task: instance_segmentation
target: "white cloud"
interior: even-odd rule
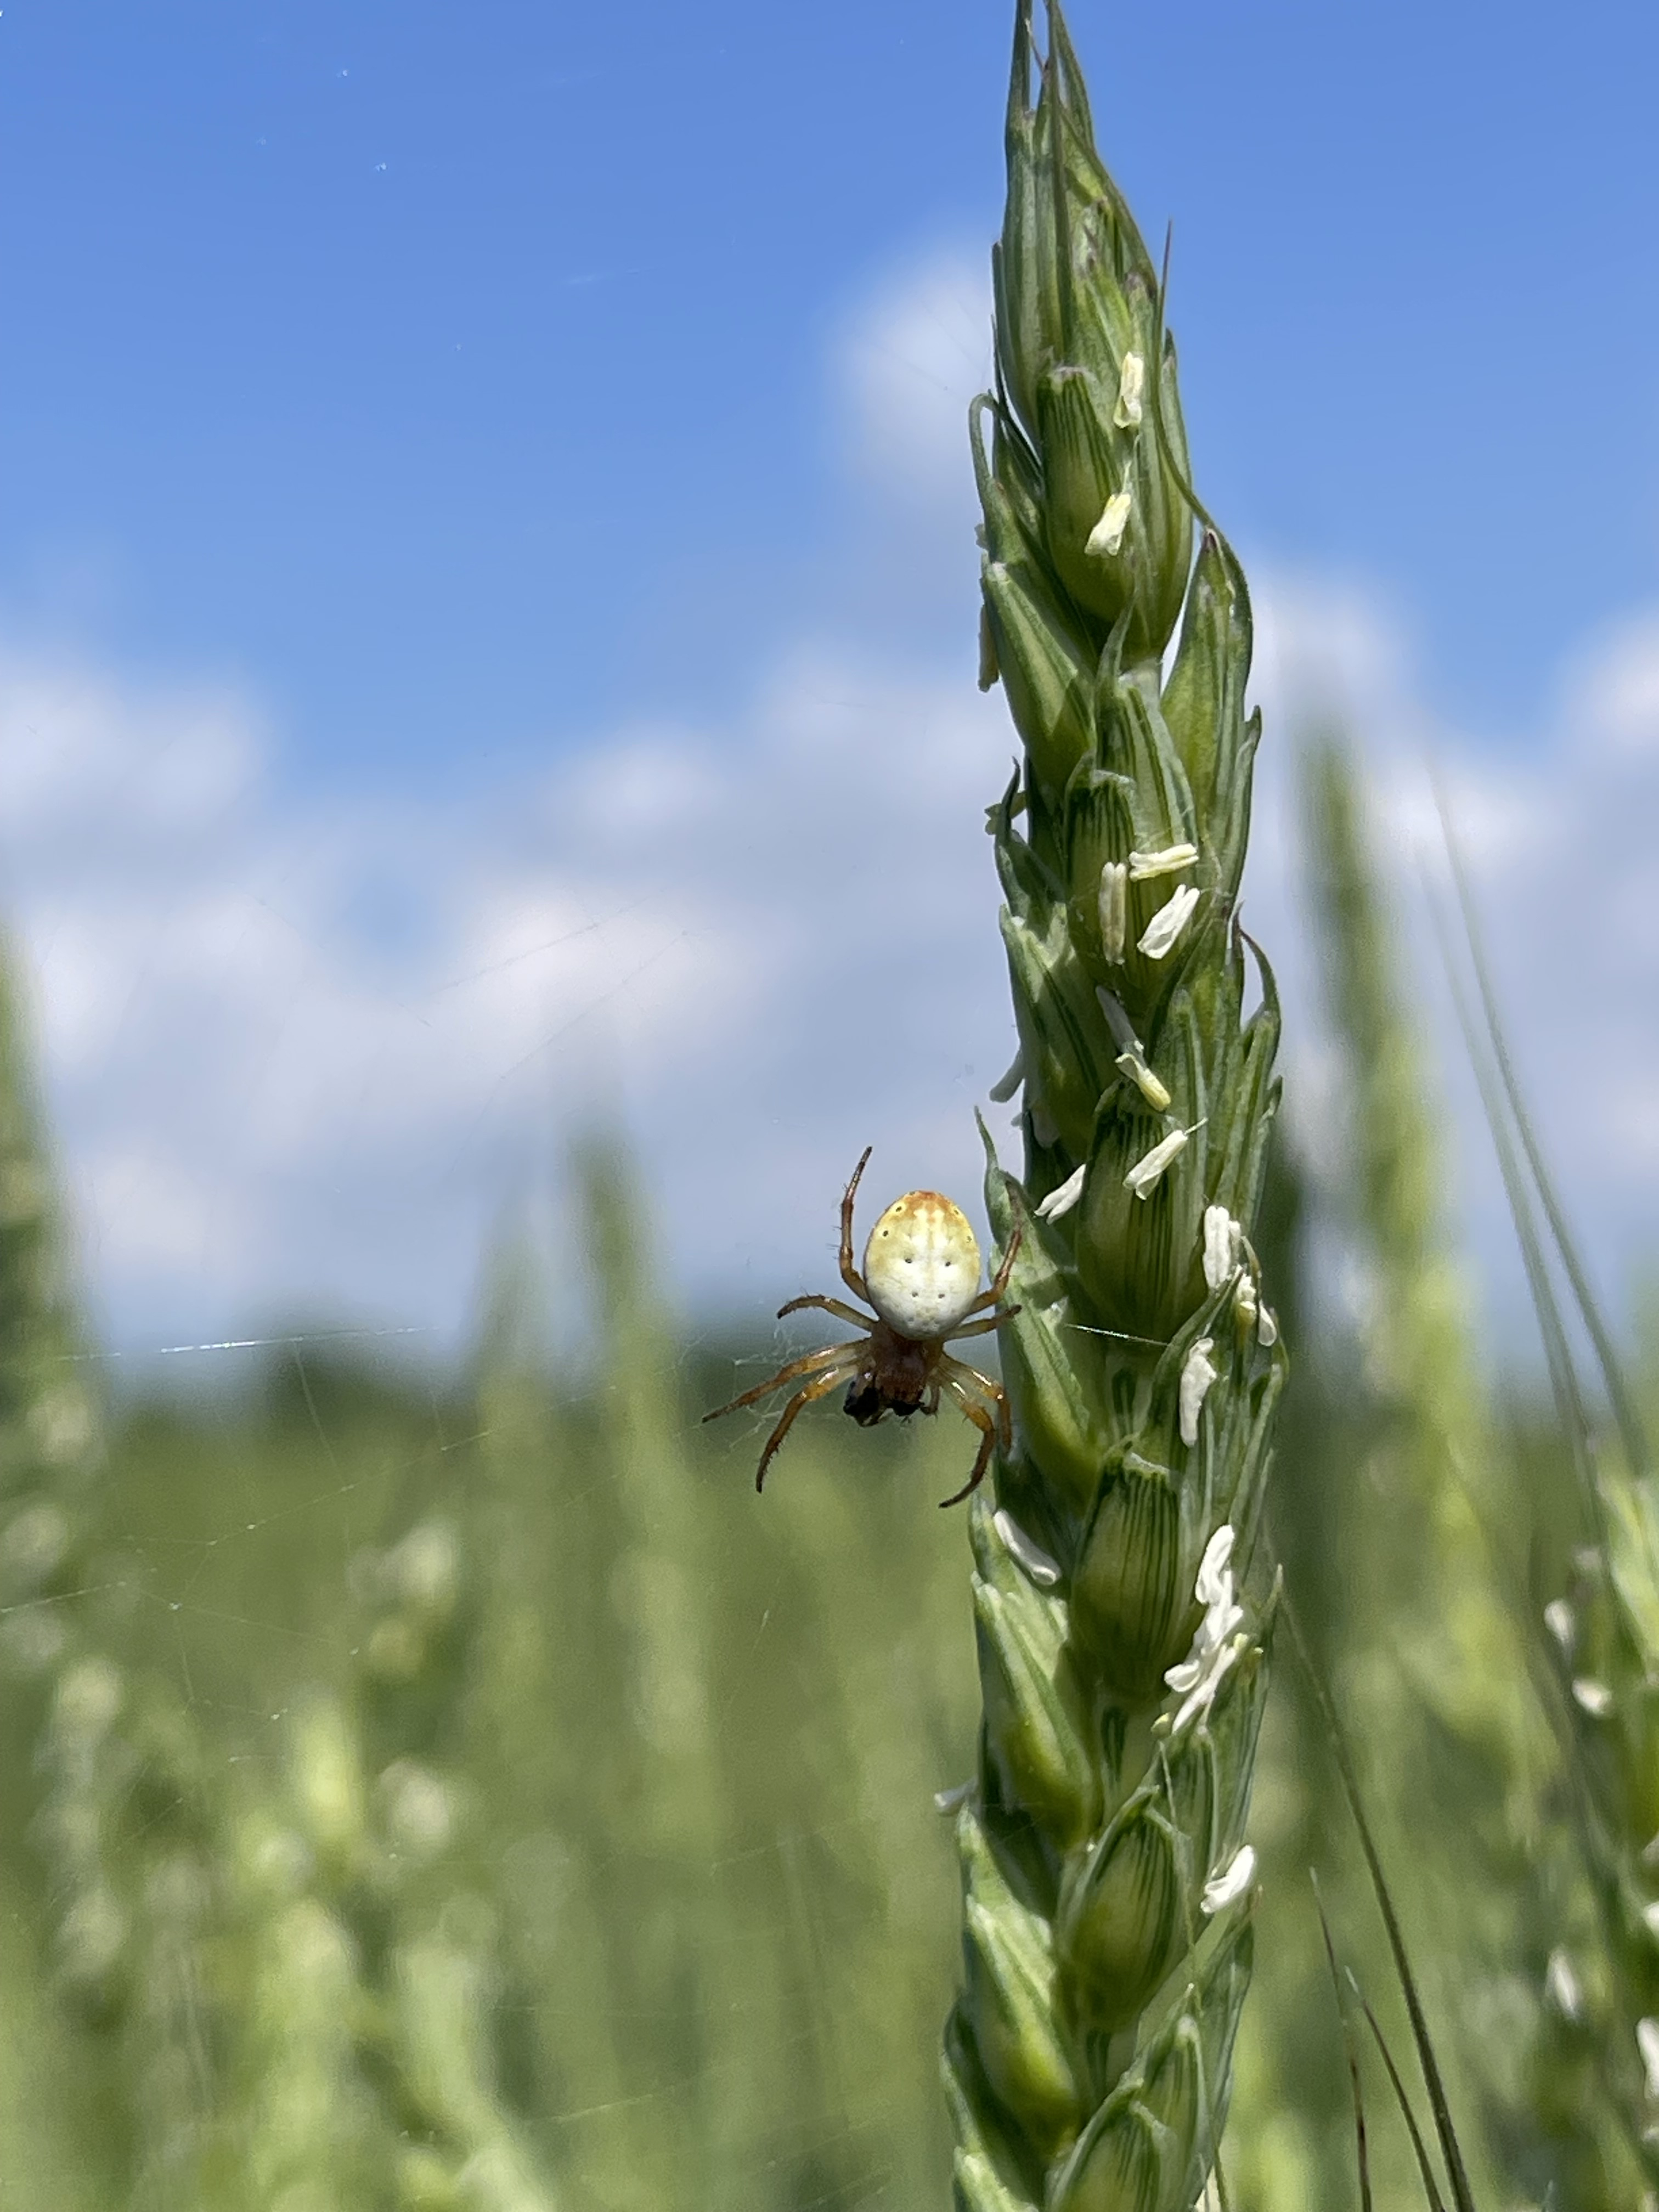
[[[1583,653],[1569,673],[1568,700],[1583,715],[1587,736],[1595,747],[1651,763],[1659,754],[1659,614],[1650,614],[1613,628]]]
[[[890,276],[850,318],[838,348],[841,374],[851,421],[853,460],[860,471],[885,488],[925,507],[960,513],[972,496],[966,428],[969,404],[992,382],[991,295],[988,255],[946,252]]]
[[[1632,1270],[1650,1267],[1659,1237],[1659,616],[1642,617],[1590,641],[1565,659],[1559,700],[1540,731],[1503,745],[1472,739],[1434,714],[1416,680],[1404,641],[1380,612],[1365,621],[1363,599],[1269,580],[1266,688],[1270,721],[1287,738],[1325,719],[1358,739],[1367,766],[1379,860],[1394,890],[1406,988],[1422,1015],[1453,1126],[1445,1176],[1488,1274],[1508,1278],[1497,1304],[1512,1315],[1522,1304],[1507,1220],[1479,1101],[1445,983],[1431,902],[1451,908],[1436,781],[1471,878],[1506,1028],[1530,1107],[1610,1304],[1621,1304]],[[1265,843],[1291,859],[1290,745],[1264,754]],[[1292,904],[1283,918],[1284,941],[1294,948],[1288,996],[1310,1021],[1316,1004],[1306,915]]]
[[[182,752],[169,703],[137,684],[12,660],[0,678],[0,756],[24,710],[44,757],[86,764],[43,805],[39,783],[0,797],[0,849],[33,973],[87,1252],[118,1338],[129,1346],[222,1334],[256,1312],[321,1304],[450,1328],[461,1311],[485,1224],[574,1121],[623,1109],[666,1198],[681,1280],[730,1295],[782,1295],[807,1253],[829,1245],[838,1183],[862,1142],[878,1139],[888,1180],[976,1179],[969,1104],[1007,1058],[983,799],[1002,777],[1009,744],[995,706],[949,677],[864,665],[849,651],[799,652],[773,672],[744,726],[720,736],[661,727],[599,740],[527,787],[495,792],[466,821],[412,799],[280,805],[260,781],[258,716],[221,703],[217,727],[240,775],[198,773],[191,805],[149,804],[154,782]]]
[[[358,799],[279,796],[271,733],[255,702],[56,661],[18,644],[0,659],[0,866],[41,1006],[47,1058],[88,1261],[117,1341],[131,1347],[222,1336],[260,1320],[320,1309],[453,1332],[500,1208],[554,1170],[568,1130],[620,1115],[644,1155],[685,1317],[763,1307],[831,1274],[838,1190],[861,1146],[876,1143],[871,1199],[925,1181],[973,1196],[981,1172],[972,1114],[1012,1047],[983,808],[1005,783],[1014,742],[1000,700],[973,689],[969,607],[957,665],[903,665],[842,635],[781,647],[756,672],[752,707],[734,727],[631,726],[594,735],[527,783],[474,792],[466,808],[392,787]],[[1516,1036],[1549,1136],[1604,1257],[1650,1238],[1659,1222],[1652,828],[1659,805],[1659,617],[1613,633],[1571,665],[1553,734],[1504,755],[1459,738],[1426,706],[1407,641],[1370,593],[1257,577],[1267,739],[1249,890],[1252,923],[1283,971],[1304,1120],[1316,1123],[1330,1073],[1309,1012],[1313,978],[1295,896],[1288,732],[1323,714],[1360,732],[1379,771],[1384,842],[1397,866],[1416,977],[1432,982],[1413,870],[1436,836],[1424,759],[1439,758],[1486,905]],[[950,258],[881,294],[842,343],[861,460],[933,520],[943,561],[964,528],[963,405],[983,376],[984,282]]]

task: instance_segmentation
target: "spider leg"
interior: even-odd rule
[[[988,1290],[981,1293],[967,1310],[970,1314],[995,1304],[1005,1292],[1024,1235],[1024,1223],[1016,1223],[1011,1238],[995,1276]]]
[[[994,1407],[1000,1437],[1005,1450],[1012,1446],[1012,1420],[1007,1396],[1000,1385],[975,1369],[946,1353],[939,1363],[947,1383],[965,1406],[969,1396],[982,1406]]]
[[[951,1340],[967,1336],[973,1336],[990,1332],[1000,1327],[1003,1322],[1022,1310],[1017,1305],[1002,1310],[1000,1313],[969,1323],[951,1332]]]
[[[860,1313],[841,1300],[818,1294],[808,1294],[793,1298],[778,1310],[777,1318],[781,1319],[793,1312],[811,1308],[822,1310],[867,1332],[871,1325],[869,1316]]]
[[[840,1361],[850,1347],[836,1346],[823,1349],[787,1364],[767,1381],[753,1388],[702,1417],[705,1423],[731,1412],[753,1404],[782,1385],[828,1364]]]
[[[976,1395],[953,1376],[946,1378],[947,1385],[969,1419],[981,1431],[981,1442],[968,1481],[961,1490],[940,1503],[942,1509],[963,1501],[979,1487],[984,1478],[993,1450],[998,1442],[1000,1424],[986,1405]]]
[[[1005,1291],[1024,1237],[1024,1222],[1017,1221],[1001,1262],[990,1286],[990,1296],[993,1301],[1000,1299]]]
[[[868,1302],[868,1293],[863,1279],[854,1261],[854,1213],[855,1196],[862,1175],[873,1150],[873,1146],[866,1146],[857,1164],[843,1195],[841,1210],[840,1271],[842,1280],[857,1297]]]
[[[857,1370],[856,1360],[830,1369],[805,1384],[792,1397],[766,1443],[757,1470],[756,1486],[757,1492],[763,1491],[769,1466],[802,1408],[829,1395]]]

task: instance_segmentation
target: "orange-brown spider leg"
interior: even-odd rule
[[[940,1358],[939,1369],[947,1384],[955,1393],[970,1395],[976,1401],[995,1407],[1000,1439],[1006,1449],[1012,1446],[1012,1420],[1006,1395],[1000,1384],[946,1352]]]
[[[778,1310],[777,1318],[781,1319],[793,1312],[811,1308],[825,1310],[838,1319],[852,1323],[867,1332],[871,1326],[870,1316],[860,1313],[843,1302],[821,1294],[809,1294],[794,1297]]]
[[[799,1413],[807,1406],[825,1396],[857,1372],[859,1362],[855,1359],[831,1369],[804,1386],[789,1401],[765,1446],[757,1471],[756,1486],[757,1492],[762,1492],[769,1464]]]
[[[755,1403],[787,1382],[823,1365],[841,1360],[851,1347],[836,1345],[807,1355],[787,1364],[771,1377],[702,1417],[704,1423]]]
[[[939,1503],[942,1510],[963,1501],[980,1486],[988,1467],[991,1455],[999,1439],[999,1424],[986,1405],[953,1378],[949,1378],[947,1385],[969,1419],[981,1431],[981,1442],[968,1481],[961,1490]]]
[[[1024,1234],[1024,1223],[1017,1221],[1001,1262],[990,1286],[988,1295],[993,1302],[1000,1298],[1006,1290],[1014,1262],[1022,1244]]]
[[[1006,1453],[1012,1448],[1012,1412],[1006,1392],[992,1379],[945,1352],[939,1362],[942,1377],[969,1417],[984,1430],[983,1413],[994,1421],[994,1437]],[[990,1445],[983,1447],[967,1491],[944,1503],[953,1504],[976,1486],[983,1476]]]
[[[951,1332],[951,1340],[963,1337],[972,1336],[994,1331],[1022,1310],[1018,1304],[1003,1310],[995,1315],[975,1322]]]
[[[843,1282],[861,1299],[868,1301],[868,1293],[863,1279],[854,1261],[854,1213],[855,1196],[862,1175],[873,1150],[873,1146],[866,1146],[857,1164],[843,1195],[841,1210],[840,1273]]]
[[[978,1296],[966,1311],[972,1314],[995,1304],[1003,1296],[1023,1239],[1024,1224],[1017,1223],[998,1271],[990,1286]],[[972,1332],[952,1332],[957,1334]]]

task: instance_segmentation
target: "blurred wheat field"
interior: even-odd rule
[[[198,1400],[99,1401],[26,1033],[12,1000],[0,1060],[0,1550],[6,1674],[0,1803],[0,2201],[40,2212],[380,2212],[385,2208],[768,2212],[942,2204],[950,2180],[938,2037],[957,1978],[955,1854],[933,1797],[968,1779],[977,1722],[965,1530],[934,1503],[961,1482],[969,1432],[948,1419],[863,1433],[824,1409],[797,1427],[762,1500],[751,1486],[761,1429],[702,1431],[697,1418],[775,1358],[776,1338],[755,1327],[733,1356],[677,1344],[629,1164],[602,1147],[579,1155],[593,1353],[573,1370],[550,1357],[547,1285],[522,1253],[497,1255],[464,1374],[372,1364],[320,1339],[276,1348],[254,1385]],[[1327,750],[1307,773],[1333,1027],[1345,1048],[1344,1153],[1334,1176],[1278,1163],[1269,1264],[1297,1364],[1269,1507],[1273,1541],[1318,1663],[1347,1717],[1423,1977],[1482,2205],[1634,2206],[1640,2153],[1607,2092],[1595,1905],[1537,1653],[1539,1618],[1585,1535],[1563,1440],[1542,1397],[1486,1371],[1437,1174],[1437,1113],[1349,765]],[[1281,1647],[1251,1831],[1262,1863],[1257,1961],[1224,2158],[1232,2202],[1267,2212],[1326,2212],[1358,2201],[1347,2071],[1307,1871],[1316,1867],[1338,1940],[1404,2061],[1408,2044],[1310,1699]],[[1410,2148],[1378,2078],[1368,2109],[1376,2202],[1422,2201]],[[1358,1320],[1320,1292],[1340,1248],[1371,1287]],[[1562,1954],[1589,1992],[1575,2015],[1552,1960]]]

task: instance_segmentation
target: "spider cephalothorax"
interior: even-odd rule
[[[860,1328],[860,1337],[792,1361],[765,1382],[704,1417],[707,1420],[752,1404],[787,1384],[798,1384],[765,1445],[757,1474],[757,1490],[763,1488],[769,1465],[801,1409],[848,1383],[844,1410],[863,1426],[874,1425],[888,1411],[906,1419],[918,1411],[937,1413],[942,1391],[948,1391],[982,1437],[969,1482],[943,1504],[955,1504],[979,1486],[998,1441],[1007,1449],[1012,1437],[1007,1402],[1000,1385],[945,1351],[947,1339],[992,1332],[1013,1310],[1000,1306],[1020,1238],[1017,1228],[989,1290],[980,1291],[981,1254],[969,1223],[953,1201],[932,1190],[907,1192],[880,1216],[866,1243],[862,1274],[854,1264],[853,1225],[856,1189],[872,1149],[866,1147],[844,1193],[841,1212],[840,1273],[848,1288],[875,1310],[868,1316],[833,1297],[814,1293],[792,1299],[780,1310],[779,1319],[802,1309],[818,1308]]]

